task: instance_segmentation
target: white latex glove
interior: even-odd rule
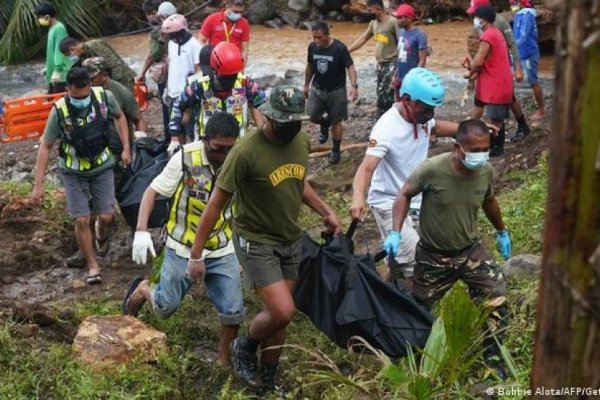
[[[147,256],[148,250],[154,258],[156,255],[151,236],[149,232],[145,231],[136,231],[135,233],[132,250],[132,257],[133,261],[137,264],[146,264]]]
[[[51,75],[51,77],[50,81],[53,83],[59,82],[60,78],[60,73],[56,71]]]
[[[136,140],[142,138],[144,138],[148,136],[145,131],[135,131],[134,134],[134,139]]]
[[[176,140],[172,139],[167,149],[168,154],[171,155],[176,151],[179,146],[180,145],[178,140]]]

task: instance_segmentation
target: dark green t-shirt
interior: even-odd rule
[[[134,121],[138,120],[140,112],[139,107],[132,93],[124,86],[115,80],[109,79],[107,84],[105,85],[105,89],[111,92],[116,100],[127,119],[130,139],[133,139],[134,125]]]
[[[471,245],[478,240],[478,211],[482,204],[494,196],[493,185],[493,173],[492,166],[488,163],[474,175],[469,177],[460,176],[455,171],[451,162],[453,153],[444,153],[426,160],[418,166],[409,178],[410,184],[417,190],[423,192],[419,225],[421,240],[428,246],[438,250],[447,251],[461,250]]]
[[[288,144],[273,143],[265,137],[260,130],[244,137],[230,152],[218,177],[217,186],[230,193],[234,193],[234,206],[233,226],[236,233],[248,240],[269,245],[281,245],[293,243],[301,237],[302,230],[297,223],[301,205],[310,147],[310,140],[306,134],[300,133]]]

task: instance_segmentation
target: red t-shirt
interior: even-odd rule
[[[242,17],[241,19],[234,23],[228,20],[225,16],[223,11],[216,12],[208,16],[203,23],[200,30],[200,34],[208,38],[210,45],[215,45],[224,41],[228,41],[235,44],[241,49],[241,44],[244,42],[248,42],[250,38],[250,27],[246,18]]]
[[[492,25],[481,34],[480,41],[486,41],[491,47],[490,52],[481,70],[479,71],[476,83],[476,87],[475,98],[481,102],[488,104],[492,104],[503,105],[512,103],[513,93],[513,82],[508,47],[505,39],[501,31]]]

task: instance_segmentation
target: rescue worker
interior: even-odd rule
[[[183,113],[189,109],[193,109],[193,115],[197,116],[197,127],[194,137],[194,141],[204,136],[205,125],[212,115],[220,111],[225,111],[235,116],[240,128],[240,137],[244,136],[248,128],[250,113],[256,126],[262,126],[263,117],[258,108],[266,102],[267,98],[265,91],[254,81],[243,74],[244,64],[240,51],[233,43],[221,42],[215,46],[210,55],[210,65],[216,73],[209,75],[203,75],[187,86],[173,105],[170,124],[171,136],[179,136],[180,143],[184,143],[182,124]]]
[[[136,263],[145,264],[148,252],[156,256],[151,236],[147,228],[156,197],[160,195],[172,198],[170,216],[166,225],[167,237],[164,256],[161,267],[160,281],[152,286],[148,279],[136,278],[132,282],[122,308],[123,313],[136,316],[144,303],[149,302],[154,313],[164,318],[168,317],[174,313],[191,287],[192,282],[205,283],[210,298],[218,311],[221,329],[217,364],[225,368],[229,363],[231,341],[236,337],[239,325],[247,316],[244,308],[239,264],[234,253],[231,224],[232,213],[231,204],[221,213],[215,227],[211,232],[203,255],[206,266],[205,274],[194,275],[187,271],[187,263],[197,227],[202,218],[218,172],[228,153],[238,139],[239,129],[236,119],[230,114],[218,112],[208,122],[203,140],[184,145],[170,160],[161,174],[157,176],[146,190],[142,199],[133,245],[132,256]]]
[[[173,112],[174,102],[178,99],[186,86],[188,77],[200,71],[200,53],[203,46],[192,35],[189,30],[186,18],[180,14],[174,14],[164,20],[161,26],[161,32],[169,36],[168,51],[168,75],[167,84],[163,96],[163,101],[169,108],[169,117]],[[175,149],[186,141],[179,142],[177,138],[171,135],[170,128],[165,134],[165,138],[169,143],[168,151],[171,155]],[[193,136],[194,121],[190,118],[184,125],[185,133],[189,136]]]
[[[430,308],[460,279],[469,287],[469,292],[474,299],[493,309],[490,320],[491,329],[497,329],[499,324],[505,323],[506,311],[506,287],[499,265],[493,261],[479,241],[478,226],[478,214],[480,207],[497,232],[498,249],[503,258],[508,259],[511,255],[511,241],[501,214],[500,207],[494,195],[492,166],[488,163],[490,148],[489,128],[481,120],[466,120],[459,124],[453,152],[440,154],[425,161],[416,168],[396,197],[393,208],[393,229],[389,233],[383,247],[388,253],[396,255],[403,240],[401,229],[407,217],[412,197],[423,194],[419,231],[420,240],[416,250],[416,262],[412,294],[421,303]],[[486,357],[500,375],[506,374],[501,364],[491,358],[499,356],[499,351],[493,338],[487,337],[486,342]]]
[[[434,117],[435,108],[443,105],[445,90],[442,81],[436,73],[424,68],[413,68],[405,76],[399,93],[401,100],[386,112],[376,123],[372,130],[365,156],[354,177],[352,202],[349,209],[352,219],[363,219],[365,212],[365,194],[368,190],[368,200],[383,241],[392,229],[392,208],[396,195],[402,188],[410,175],[419,164],[427,158],[430,135],[453,136],[456,132],[458,124],[447,121],[437,121]],[[415,259],[415,249],[419,238],[412,220],[418,220],[421,204],[420,197],[416,197],[411,201],[410,209],[412,218],[406,218],[401,231],[403,239],[398,253],[393,254],[395,261],[388,264],[384,280],[391,281],[397,277],[404,279],[405,286],[409,287],[412,281]]]
[[[131,158],[126,118],[111,92],[105,90],[101,87],[91,87],[89,74],[85,69],[76,67],[71,69],[67,75],[67,95],[56,101],[49,115],[37,156],[35,182],[31,196],[33,204],[39,204],[44,194],[44,175],[54,143],[60,139],[58,163],[65,189],[68,210],[71,217],[75,219],[75,235],[80,249],[86,260],[89,273],[86,279],[87,284],[100,284],[102,280],[96,256],[105,256],[109,248],[109,237],[108,226],[113,222],[115,198],[113,170],[115,159],[108,146],[108,126],[114,118],[122,143],[123,151],[121,155],[122,164],[129,165]],[[96,216],[93,236],[90,228],[90,215],[92,210]],[[94,209],[90,210],[89,196]]]
[[[398,39],[396,31],[396,23],[395,18],[389,15],[385,10],[382,0],[368,0],[367,5],[368,11],[374,15],[375,19],[370,22],[367,30],[348,47],[348,51],[351,53],[359,49],[373,36],[375,40],[375,56],[377,63],[377,86],[376,90],[377,96],[378,117],[387,111],[394,103],[394,90],[392,86],[392,80],[394,76],[396,67],[396,61],[398,57]]]
[[[70,60],[64,55],[60,51],[59,45],[62,39],[68,37],[67,31],[63,23],[56,18],[57,14],[56,10],[53,4],[47,1],[42,1],[35,7],[35,14],[41,27],[48,28],[48,35],[46,47],[46,67],[44,72],[46,80],[48,84],[48,94],[66,92],[66,75],[72,64]]]
[[[129,90],[133,92],[135,73],[116,52],[108,43],[100,39],[95,39],[84,42],[78,40],[71,37],[67,37],[60,42],[60,50],[64,55],[68,56],[75,66],[81,66],[81,62],[86,58],[99,57],[103,57],[111,72],[111,78],[119,82]]]
[[[199,39],[201,43],[205,45],[209,44],[214,46],[221,42],[229,42],[234,44],[239,48],[246,66],[248,63],[248,57],[250,34],[250,25],[247,19],[242,15],[245,9],[244,0],[227,0],[226,4],[224,9],[209,15],[203,22],[199,34]]]
[[[167,1],[157,0],[145,0],[142,4],[142,8],[152,28],[149,34],[149,51],[139,76],[136,77],[136,81],[145,81],[145,75],[149,71],[152,78],[158,86],[159,98],[162,99],[165,90],[168,73],[167,65],[168,35],[161,33],[161,26],[164,19],[177,13],[175,6],[171,3]],[[169,108],[163,101],[162,105],[163,123],[164,132],[168,132],[169,114]]]
[[[137,136],[143,136],[147,129],[147,123],[142,117],[139,107],[132,93],[120,83],[110,78],[110,69],[103,57],[95,57],[86,59],[82,62],[82,66],[87,70],[90,75],[92,86],[100,86],[112,93],[127,119],[128,125],[129,142],[132,143],[134,138],[134,128]],[[115,129],[111,129],[110,142],[109,143],[111,151],[117,157],[122,151],[122,145],[119,136]]]
[[[233,149],[226,159],[197,230],[189,261],[189,269],[198,273],[206,270],[207,266],[203,257],[204,250],[210,243],[210,236],[228,202],[235,196],[235,213],[233,217],[234,243],[236,254],[249,281],[264,302],[264,308],[251,322],[246,334],[235,339],[232,344],[232,367],[235,374],[251,389],[268,391],[274,387],[279,358],[285,341],[285,331],[295,312],[293,292],[301,257],[302,228],[298,224],[300,206],[304,203],[321,216],[326,227],[332,233],[340,233],[341,225],[334,211],[319,197],[307,180],[310,139],[306,134],[300,133],[302,120],[306,119],[304,112],[305,99],[301,90],[288,86],[278,86],[273,89],[268,102],[260,107],[266,118],[265,124],[256,132],[243,138]],[[260,345],[262,349],[259,371],[257,353]]]

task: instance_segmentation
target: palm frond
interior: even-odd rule
[[[42,50],[45,42],[43,38],[45,33],[38,25],[34,10],[40,0],[0,0],[0,63],[7,64],[30,59]],[[84,38],[101,34],[100,8],[105,1],[83,0],[76,1],[70,0],[55,0],[54,4],[58,12],[58,19],[64,22],[70,33],[76,33]]]

